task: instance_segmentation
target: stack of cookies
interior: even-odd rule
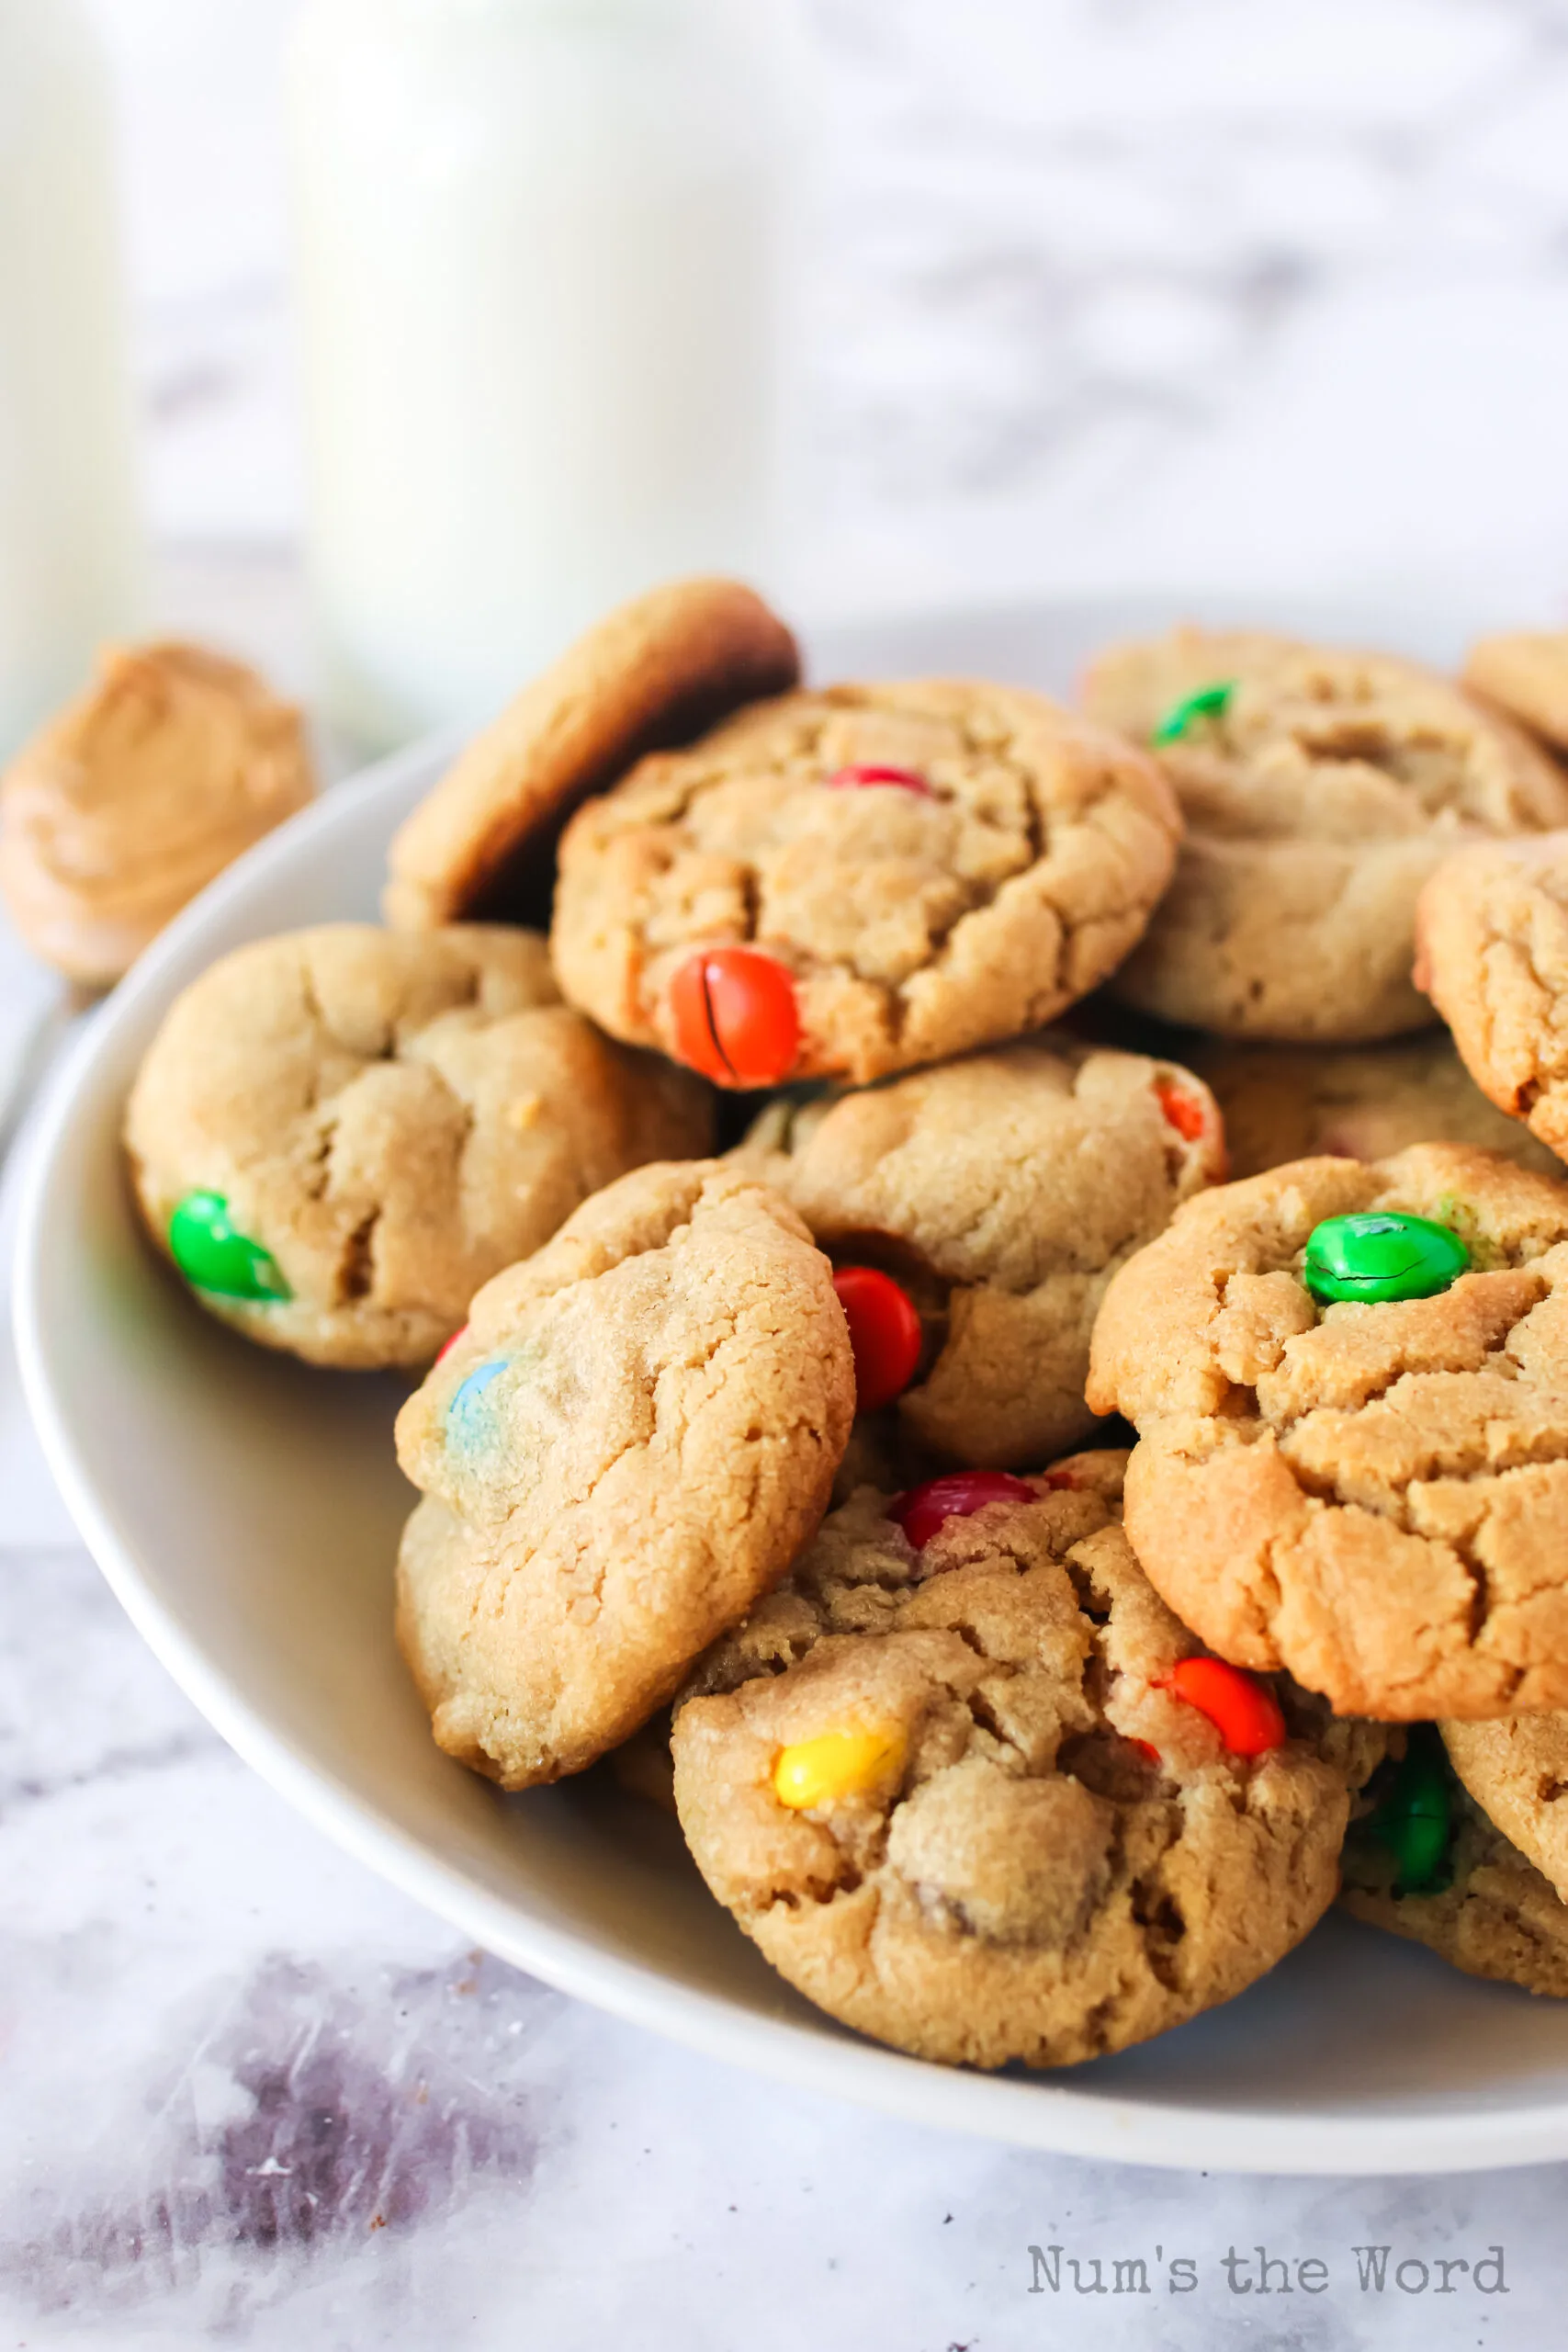
[[[673,1807],[705,1883],[784,1976],[833,2017],[902,2049],[953,2064],[1060,2065],[1135,2043],[1240,1991],[1302,1940],[1334,1899],[1477,1973],[1568,1996],[1568,788],[1536,700],[1504,710],[1506,662],[1464,687],[1395,659],[1192,629],[1100,660],[1077,715],[1030,691],[966,680],[804,686],[791,633],[749,590],[703,580],[660,590],[603,622],[468,750],[393,840],[384,928],[344,923],[256,944],[216,964],[172,1009],[131,1093],[127,1149],[147,1229],[202,1304],[248,1338],[323,1365],[422,1373],[396,1423],[398,1459],[419,1493],[396,1566],[398,1637],[443,1749],[512,1791],[601,1765]]]

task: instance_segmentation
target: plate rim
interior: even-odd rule
[[[239,859],[180,914],[73,1040],[18,1140],[11,1317],[22,1390],[48,1465],[79,1534],[133,1625],[191,1702],[242,1759],[321,1832],[424,1909],[554,1988],[726,2064],[932,2128],[1055,2154],[1175,2170],[1303,2177],[1437,2175],[1543,2163],[1568,2157],[1568,2101],[1372,2119],[1168,2102],[1127,2093],[1075,2090],[1070,2068],[1050,2075],[988,2075],[922,2061],[848,2033],[742,2010],[723,1995],[676,1983],[651,1962],[594,1950],[568,1929],[526,1917],[344,1782],[241,1695],[152,1585],[95,1485],[54,1374],[40,1289],[51,1180],[99,1066],[194,942],[276,866],[447,759],[460,735],[443,729],[355,772]],[[1099,605],[1091,597],[1051,599],[1027,608],[1044,616]]]

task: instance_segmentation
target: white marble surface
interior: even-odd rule
[[[139,1644],[76,1543],[25,1424],[8,1348],[0,1356],[0,2347],[403,2346],[410,2352],[948,2352],[1032,2346],[1537,2346],[1551,2341],[1568,2273],[1561,2220],[1568,2167],[1434,2182],[1248,2182],[1090,2167],[927,2134],[745,2078],[615,2024],[475,1955],[325,1845],[226,1753]],[[1568,368],[1568,6],[1544,0],[816,0],[831,131],[810,353],[807,584],[836,602],[983,596],[1049,582],[1342,587],[1449,576],[1504,614],[1568,612],[1568,481],[1560,416]],[[100,0],[124,98],[154,521],[186,554],[162,575],[160,609],[304,678],[272,77],[292,0]],[[1082,2257],[1195,2260],[1191,2294],[1032,2296],[1031,2243]],[[1506,2247],[1507,2294],[1361,2291],[1352,2248],[1371,2242],[1427,2263]],[[1222,2258],[1257,2248],[1328,2266],[1323,2294],[1233,2292]],[[53,993],[10,949],[0,953],[0,1063]]]

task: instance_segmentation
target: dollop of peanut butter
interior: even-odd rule
[[[315,778],[299,714],[248,667],[190,644],[171,641],[107,651],[89,690],[43,727],[0,780],[0,893],[19,933],[35,953],[80,984],[107,987],[122,975],[143,947],[191,898],[239,854],[313,797]]]

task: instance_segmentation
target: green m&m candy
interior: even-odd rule
[[[1179,741],[1200,719],[1223,716],[1235,690],[1235,681],[1226,681],[1203,687],[1183,698],[1165,713],[1153,730],[1149,741],[1156,747]]]
[[[215,1191],[196,1190],[182,1197],[170,1220],[168,1241],[175,1264],[194,1287],[214,1295],[254,1302],[281,1302],[293,1295],[274,1257],[259,1243],[237,1230],[231,1220],[227,1200]]]
[[[1391,1853],[1396,1864],[1394,1892],[1401,1895],[1440,1891],[1449,1882],[1448,1860],[1453,1831],[1452,1779],[1439,1736],[1430,1725],[1416,1726],[1389,1792],[1374,1812],[1359,1827],[1359,1834],[1375,1840]]]
[[[1463,1241],[1449,1227],[1420,1216],[1398,1213],[1355,1213],[1326,1219],[1314,1227],[1306,1244],[1303,1280],[1314,1295],[1325,1301],[1359,1300],[1377,1303],[1417,1299],[1433,1295],[1448,1288],[1469,1265],[1469,1252]]]

